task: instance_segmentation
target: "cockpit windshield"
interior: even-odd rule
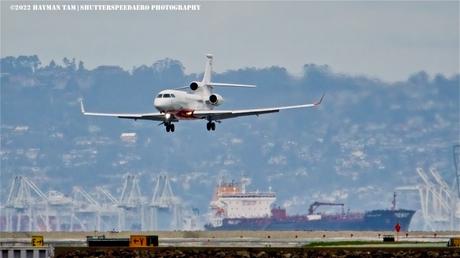
[[[165,94],[161,94],[157,95],[157,98],[175,98],[175,95],[171,93],[172,94],[166,93]]]

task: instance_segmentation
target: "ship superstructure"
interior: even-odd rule
[[[223,219],[232,219],[243,218],[247,219],[258,218],[271,218],[271,207],[276,199],[275,193],[270,191],[264,192],[254,191],[256,192],[246,192],[245,187],[246,184],[243,179],[241,183],[232,182],[230,183],[220,182],[215,191],[213,199],[210,204],[211,210],[210,222],[212,226],[217,227],[222,226]]]

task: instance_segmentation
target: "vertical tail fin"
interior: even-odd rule
[[[213,56],[211,54],[207,54],[206,57],[207,57],[207,61],[206,63],[204,75],[202,81],[203,84],[207,85],[211,82],[212,66]]]

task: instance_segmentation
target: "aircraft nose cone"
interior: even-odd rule
[[[161,110],[161,101],[157,98],[155,98],[154,101],[154,106],[156,109]]]
[[[154,101],[154,107],[161,112],[165,111],[167,108],[168,104],[164,99],[160,98],[155,98]]]

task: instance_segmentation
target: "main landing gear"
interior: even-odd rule
[[[215,131],[216,126],[215,123],[210,121],[211,122],[208,122],[206,126],[208,131]]]
[[[174,132],[175,130],[175,125],[172,123],[165,123],[166,132]]]

